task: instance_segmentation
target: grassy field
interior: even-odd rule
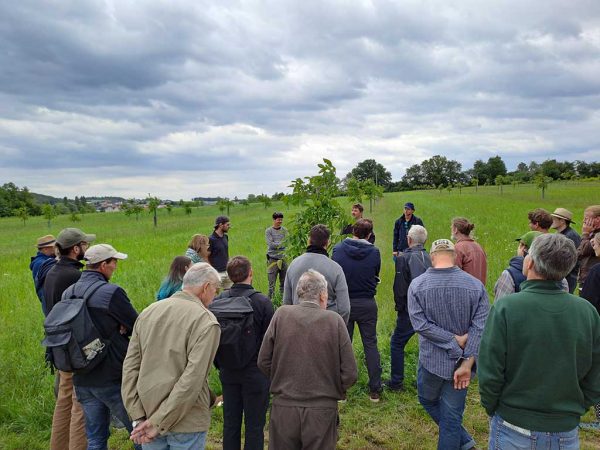
[[[81,222],[73,224],[67,215],[55,218],[50,229],[42,218],[30,218],[25,225],[17,218],[0,219],[0,449],[44,449],[48,447],[54,399],[52,391],[53,377],[43,365],[43,350],[40,344],[43,334],[41,309],[33,288],[28,259],[35,253],[35,238],[50,232],[56,235],[63,227],[76,226],[87,232],[97,234],[97,243],[107,242],[129,255],[129,260],[120,263],[112,281],[125,288],[138,312],[151,303],[173,257],[184,252],[192,233],[211,233],[214,217],[219,214],[215,206],[196,208],[190,217],[177,208],[170,214],[161,210],[157,229],[153,228],[151,216],[143,214],[138,221],[121,213],[92,214],[84,216]],[[474,234],[488,254],[488,293],[517,247],[513,240],[528,230],[527,212],[535,207],[543,207],[551,211],[558,206],[573,211],[579,232],[584,207],[599,203],[600,183],[551,184],[543,200],[538,189],[528,185],[505,186],[501,195],[497,187],[463,188],[462,192],[430,191],[386,194],[366,216],[374,219],[377,245],[382,251],[382,280],[377,296],[379,307],[378,333],[384,376],[389,377],[389,339],[395,323],[392,291],[393,271],[391,244],[394,220],[400,215],[405,201],[415,202],[417,215],[422,218],[432,240],[450,236],[450,219],[456,216],[465,216],[476,224]],[[416,389],[412,387],[416,372],[417,346],[416,337],[409,342],[407,360],[408,390],[403,393],[385,393],[382,402],[373,405],[368,398],[367,378],[360,341],[357,336],[355,350],[360,372],[359,382],[349,392],[347,404],[341,405],[341,433],[338,447],[344,449],[430,449],[436,446],[437,428],[417,402]],[[231,210],[230,255],[245,254],[254,264],[255,288],[267,292],[264,229],[271,224],[271,211],[280,208],[289,219],[294,212],[277,203],[266,210],[258,203],[247,207],[237,206]],[[480,405],[476,383],[470,388],[464,423],[481,447],[487,446],[487,416]],[[208,448],[221,448],[222,413],[217,408],[214,412]],[[111,438],[110,449],[133,449],[124,432],[115,432]],[[582,449],[599,448],[599,433],[581,432]],[[218,375],[213,371],[210,381],[213,389],[220,393]],[[589,412],[583,420],[592,420]]]

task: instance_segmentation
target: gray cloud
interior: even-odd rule
[[[56,195],[99,194],[146,195],[148,191],[174,198],[202,195],[241,195],[284,190],[293,178],[314,172],[315,163],[325,156],[333,160],[341,176],[364,158],[376,158],[399,179],[408,166],[439,153],[458,160],[468,169],[474,160],[500,154],[510,167],[534,159],[599,159],[600,149],[598,104],[600,99],[600,3],[593,0],[508,1],[424,2],[258,1],[188,2],[123,1],[46,3],[26,0],[0,6],[0,179]],[[60,180],[66,177],[73,181],[68,187]]]

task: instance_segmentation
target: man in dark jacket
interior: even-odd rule
[[[105,350],[106,354],[100,363],[87,373],[73,375],[73,382],[77,397],[84,411],[88,444],[88,449],[102,449],[106,448],[110,432],[110,420],[111,414],[121,421],[131,434],[133,427],[122,401],[121,392],[122,369],[134,323],[137,318],[137,314],[124,290],[117,285],[108,283],[117,267],[117,261],[126,259],[127,255],[116,251],[113,247],[107,244],[99,244],[91,247],[85,252],[86,268],[77,282],[65,291],[63,298],[78,296],[80,299],[89,288],[93,292],[88,301],[88,312],[98,332],[105,340],[110,342]],[[141,449],[140,445],[135,449]]]
[[[44,284],[44,295],[46,314],[49,314],[54,305],[61,300],[63,292],[70,286],[79,280],[83,266],[81,262],[90,242],[95,241],[95,235],[85,233],[81,230],[76,228],[66,228],[61,231],[57,237],[55,245],[59,254],[59,259],[48,272]],[[85,450],[87,446],[83,411],[75,395],[73,387],[72,373],[58,371],[59,384],[56,403],[53,416],[50,446],[51,450]]]
[[[396,272],[393,286],[395,306],[397,313],[397,319],[396,326],[390,341],[391,365],[391,378],[386,384],[388,388],[394,391],[400,391],[404,389],[404,350],[406,345],[415,332],[410,321],[407,306],[407,298],[409,286],[413,279],[424,273],[431,265],[431,259],[424,247],[427,237],[427,230],[419,225],[415,225],[410,228],[407,237],[409,248],[396,258]]]
[[[413,225],[419,225],[424,226],[423,221],[418,217],[414,215],[415,207],[413,203],[407,202],[404,206],[404,214],[396,220],[394,227],[393,244],[393,255],[397,257],[402,252],[408,248],[407,233]]]
[[[579,235],[570,225],[575,223],[572,220],[572,212],[564,208],[556,208],[556,210],[551,214],[553,222],[551,227],[571,240],[572,240],[576,248],[580,245],[581,238]],[[579,270],[579,266],[577,263],[566,278],[569,286],[569,292],[574,293],[577,283],[577,277]]]
[[[46,315],[45,300],[43,292],[43,289],[45,278],[50,268],[56,263],[55,252],[55,244],[56,240],[53,235],[47,235],[37,239],[37,254],[31,258],[30,269],[32,273],[36,293],[41,303],[44,315]]]
[[[360,203],[356,203],[352,205],[351,211],[351,215],[355,222],[363,218],[364,206]],[[346,235],[352,235],[352,228],[354,224],[348,224],[342,230],[341,234]],[[372,231],[371,236],[367,239],[370,243],[375,244],[375,239],[376,239],[374,231]]]
[[[352,227],[353,237],[346,239],[334,247],[332,257],[343,269],[348,286],[350,301],[350,315],[348,323],[348,333],[352,340],[355,322],[359,326],[369,377],[370,400],[374,402],[379,402],[381,390],[381,371],[380,356],[377,346],[377,335],[376,330],[378,310],[375,298],[381,264],[380,252],[368,239],[372,231],[372,222],[368,219],[359,219]]]
[[[209,236],[210,248],[209,263],[218,271],[221,278],[221,287],[224,289],[229,289],[232,284],[227,275],[226,268],[229,258],[228,236],[227,234],[231,226],[229,218],[226,216],[219,216],[215,219],[214,232]]]
[[[236,256],[231,259],[227,265],[227,273],[230,279],[234,284],[230,289],[216,298],[211,305],[210,309],[217,308],[232,298],[244,296],[248,298],[253,310],[253,316],[254,334],[257,339],[256,351],[246,366],[240,369],[234,369],[219,365],[219,374],[223,391],[223,450],[239,450],[241,446],[241,436],[242,414],[244,418],[245,430],[245,450],[262,450],[264,446],[264,436],[263,432],[269,400],[269,379],[257,368],[257,358],[259,349],[274,312],[270,298],[252,288],[253,271],[249,259],[243,256]]]

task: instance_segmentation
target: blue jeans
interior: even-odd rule
[[[404,367],[405,347],[409,340],[415,333],[409,318],[409,314],[407,310],[397,311],[397,317],[396,326],[390,341],[391,365],[391,374],[390,383],[392,387],[401,387],[404,382]]]
[[[417,385],[419,401],[430,416],[439,427],[438,450],[466,450],[475,446],[475,442],[462,425],[462,421],[465,404],[467,389],[458,390],[453,388],[453,380],[446,380],[429,372],[419,364],[417,378]]]
[[[526,430],[506,422],[496,413],[490,421],[490,431],[489,450],[515,450],[524,449],[573,450],[579,449],[578,428],[565,432],[539,432]]]
[[[163,435],[157,436],[152,442],[142,445],[143,450],[204,450],[206,441],[207,431],[202,432],[182,433],[173,433],[169,432]]]
[[[75,386],[76,396],[82,407],[85,418],[85,426],[88,443],[87,450],[106,450],[108,439],[110,435],[110,419],[112,414],[124,424],[130,434],[132,430],[132,424],[123,404],[120,384],[99,387],[79,386]],[[141,450],[141,446],[135,445],[136,450]]]

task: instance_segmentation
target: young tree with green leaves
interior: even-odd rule
[[[364,193],[362,184],[357,178],[352,177],[347,180],[346,186],[346,190],[348,198],[352,203],[362,203]]]
[[[55,208],[52,205],[48,204],[44,204],[42,208],[42,212],[44,217],[47,221],[48,228],[50,228],[52,219],[56,217],[57,216],[57,212]]]
[[[552,178],[544,175],[540,172],[539,174],[535,176],[534,181],[537,188],[541,189],[542,199],[546,198],[545,197],[545,192],[549,185],[552,181]]]
[[[367,180],[361,184],[362,190],[367,198],[369,199],[369,212],[372,213],[373,201],[383,197],[383,186],[377,186],[373,180]]]
[[[263,194],[261,194],[256,197],[259,202],[263,203],[265,209],[270,206],[271,206],[272,202],[271,198],[267,195]]]
[[[18,217],[23,221],[23,225],[25,226],[26,222],[27,221],[29,217],[29,213],[27,207],[23,206],[15,210],[15,214],[14,215]]]
[[[157,227],[157,211],[158,207],[160,204],[160,199],[156,197],[151,197],[149,193],[147,200],[147,203],[149,211],[149,212],[153,214],[153,222],[155,227]]]

